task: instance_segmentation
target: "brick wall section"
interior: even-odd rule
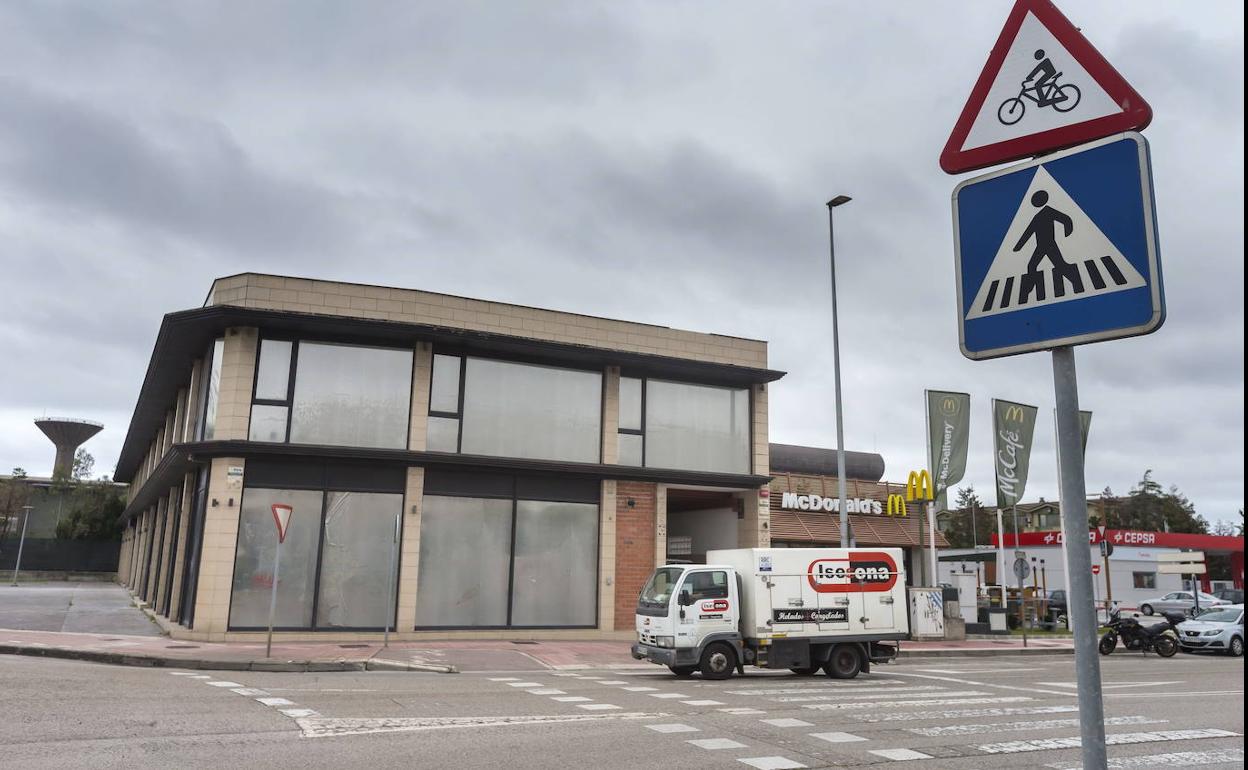
[[[720,363],[761,368],[767,365],[767,344],[762,341],[673,329],[665,327],[404,289],[247,273],[216,279],[204,305],[226,305],[427,324],[453,328]]]
[[[650,483],[619,481],[616,487],[616,539],[615,630],[627,630],[633,627],[637,595],[655,566],[655,538],[656,486]],[[636,504],[630,508],[627,503],[631,498]]]

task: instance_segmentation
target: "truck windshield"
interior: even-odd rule
[[[639,606],[657,609],[666,608],[674,590],[685,569],[676,567],[664,567],[656,570],[644,587],[639,598]]]

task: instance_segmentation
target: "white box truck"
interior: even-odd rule
[[[668,666],[677,676],[689,676],[699,670],[705,679],[724,679],[747,664],[765,668],[786,669],[807,677],[822,670],[832,677],[850,679],[877,663],[888,662],[897,656],[897,642],[907,636],[908,626],[902,551],[898,549],[787,548],[781,549],[754,548],[709,551],[706,565],[667,565],[657,568],[640,593],[636,614],[637,643],[632,646],[632,657]]]

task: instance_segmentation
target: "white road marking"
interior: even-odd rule
[[[560,695],[567,694],[563,690],[551,688],[544,688],[542,689],[534,689],[526,690],[527,693],[535,695]]]
[[[820,702],[833,701],[841,702],[866,698],[881,699],[901,698],[908,699],[927,697],[924,692],[930,693],[931,696],[944,698],[985,696],[991,694],[981,690],[966,690],[948,691],[943,688],[922,688],[914,692],[899,693],[892,691],[881,693],[860,693],[845,695],[784,696],[769,698],[772,702],[785,703]]]
[[[244,687],[240,687],[238,688],[232,688],[231,691],[244,696],[255,697],[268,696],[269,692],[263,689]]]
[[[664,723],[658,724],[645,725],[646,728],[659,733],[665,733],[699,732],[698,728],[683,724],[677,723]]]
[[[637,720],[670,717],[667,713],[628,712],[617,714],[572,714],[545,716],[457,717],[433,718],[428,717],[406,718],[336,718],[314,717],[296,719],[305,737],[329,737],[347,735],[480,727],[520,726],[535,724],[570,723],[592,722],[606,720]]]
[[[896,749],[888,749],[870,750],[869,753],[891,760],[898,761],[918,760],[931,758],[931,756],[920,752],[905,748],[898,748]]]
[[[206,683],[210,686],[228,688],[235,688],[244,686],[239,683],[228,681],[211,681]]]
[[[944,690],[949,688],[937,685],[914,685],[905,687],[893,686],[883,689],[873,686],[863,686],[848,688],[785,688],[747,691],[727,690],[725,694],[730,694],[757,697],[774,696],[827,694],[842,695],[861,693],[868,693],[887,696],[893,693]]]
[[[1039,706],[1004,708],[963,709],[939,711],[905,712],[888,711],[877,714],[855,715],[854,720],[871,723],[897,721],[913,721],[935,719],[951,719],[1039,714],[1073,713],[1078,711],[1077,705],[1057,705],[1053,706]]]
[[[284,698],[276,697],[262,697],[254,699],[265,706],[292,706],[296,705],[294,702]]]
[[[693,700],[683,700],[682,703],[692,706],[719,706],[724,705],[723,702],[707,699],[697,699]]]
[[[1076,693],[1052,690],[1038,690],[1034,685],[1026,687],[980,682],[952,677],[912,673],[891,672],[896,676],[908,677],[950,682],[977,687],[989,687],[1008,690],[1017,690],[1032,693],[1036,693],[1067,696],[1072,696]]]
[[[1196,766],[1214,764],[1243,764],[1245,757],[1243,749],[1227,749],[1197,752],[1179,752],[1108,759],[1108,767],[1114,770],[1131,768],[1189,766]],[[1057,770],[1081,770],[1081,766],[1073,766],[1060,762],[1046,765]]]
[[[759,770],[800,770],[808,766],[781,756],[766,756],[768,757],[738,758],[737,761],[755,768]]]
[[[490,677],[488,681],[501,682],[505,682],[520,681],[515,677]],[[567,676],[567,674],[562,674],[564,676]],[[561,674],[554,674],[558,676]]]
[[[968,724],[915,728],[906,728],[908,732],[929,737],[935,737],[955,735],[972,735],[986,733],[1057,729],[1079,727],[1079,719],[1058,719],[1056,720],[1024,721],[986,724]],[[1169,722],[1163,719],[1151,719],[1144,716],[1126,716],[1122,717],[1108,717],[1103,722],[1108,726],[1154,724],[1161,724]]]
[[[571,677],[580,678],[580,675],[574,673],[566,672],[557,672],[550,675],[560,677]],[[491,681],[504,681],[499,679],[494,679]]]
[[[191,678],[198,679],[211,679],[212,677],[208,675],[192,675]]]
[[[195,676],[194,672],[174,671],[176,672],[168,672],[174,676]]]
[[[589,702],[593,699],[582,696],[556,696],[551,699],[557,702],[572,703],[578,703]]]
[[[696,747],[708,750],[721,750],[745,748],[747,745],[729,739],[721,738],[713,738],[711,739],[701,739],[687,740],[686,742]]]
[[[735,715],[752,715],[765,714],[767,711],[751,708],[721,708],[716,710],[723,713]]]
[[[279,711],[286,716],[293,718],[298,718],[319,716],[318,712],[312,709],[302,708],[284,708]]]
[[[1026,702],[1033,699],[1023,696],[1003,696],[1005,697],[923,699],[907,701],[887,701],[852,703],[833,703],[803,704],[802,708],[816,710],[838,710],[862,708],[937,705],[969,705],[999,703]]]
[[[1244,691],[1240,690],[1189,691],[1181,692],[1169,692],[1164,695],[1165,698],[1184,697],[1200,697],[1208,695],[1237,694],[1242,695]],[[1104,697],[1123,698],[1155,698],[1159,697],[1157,693],[1106,693]]]
[[[599,684],[612,686],[621,685],[625,685],[629,683],[621,680],[592,680]]]
[[[1229,737],[1236,737],[1243,734],[1220,729],[1190,729],[1165,731],[1111,734],[1106,736],[1106,745],[1119,745]],[[1054,749],[1077,748],[1081,745],[1079,736],[1074,737],[1005,742],[981,745],[974,748],[984,753],[996,754],[1019,753]]]
[[[951,674],[980,674],[987,673],[994,674],[1039,671],[1046,670],[1042,668],[1018,667],[1020,668],[1001,667],[997,668],[968,668],[964,669],[946,668],[922,668],[917,670],[930,673]]]
[[[640,686],[629,686],[620,688],[623,690],[633,692],[654,692],[658,689],[653,687]]]
[[[690,697],[684,694],[674,693],[650,693],[649,696],[662,699],[685,699]]]
[[[808,734],[812,737],[832,743],[840,743],[861,742],[866,741],[869,739],[844,732],[824,732],[822,733],[814,733]]]
[[[800,719],[790,718],[778,718],[774,719],[764,719],[759,721],[778,727],[806,727],[813,726],[813,724]]]
[[[508,682],[507,685],[516,688],[537,688],[543,686],[539,683],[535,682]]]
[[[1184,683],[1184,679],[1174,681],[1154,681],[1127,683],[1109,684],[1103,684],[1101,689],[1116,689],[1127,688],[1150,687],[1166,685],[1180,684]],[[1053,683],[1053,686],[1075,688],[1077,688],[1077,683],[1066,683]]]
[[[821,677],[810,680],[788,679],[773,683],[752,685],[735,685],[733,690],[726,691],[735,694],[748,695],[766,693],[777,687],[788,689],[811,689],[830,688],[834,689],[870,686],[884,686],[899,685],[909,683],[894,679],[877,679],[873,676],[865,680],[832,680]]]
[[[585,710],[592,711],[621,710],[621,707],[612,704],[596,703],[587,703],[585,704],[579,704],[578,707]]]

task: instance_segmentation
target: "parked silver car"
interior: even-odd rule
[[[1244,629],[1243,604],[1221,606],[1202,613],[1196,618],[1182,622],[1177,627],[1180,646],[1184,651],[1205,650],[1214,650],[1228,653],[1236,658],[1244,654]]]
[[[1152,615],[1156,612],[1173,611],[1178,611],[1190,614],[1196,609],[1192,591],[1176,591],[1159,598],[1141,602],[1139,606],[1140,612],[1146,615]],[[1230,604],[1229,603],[1210,594],[1199,592],[1199,603],[1201,608]]]

